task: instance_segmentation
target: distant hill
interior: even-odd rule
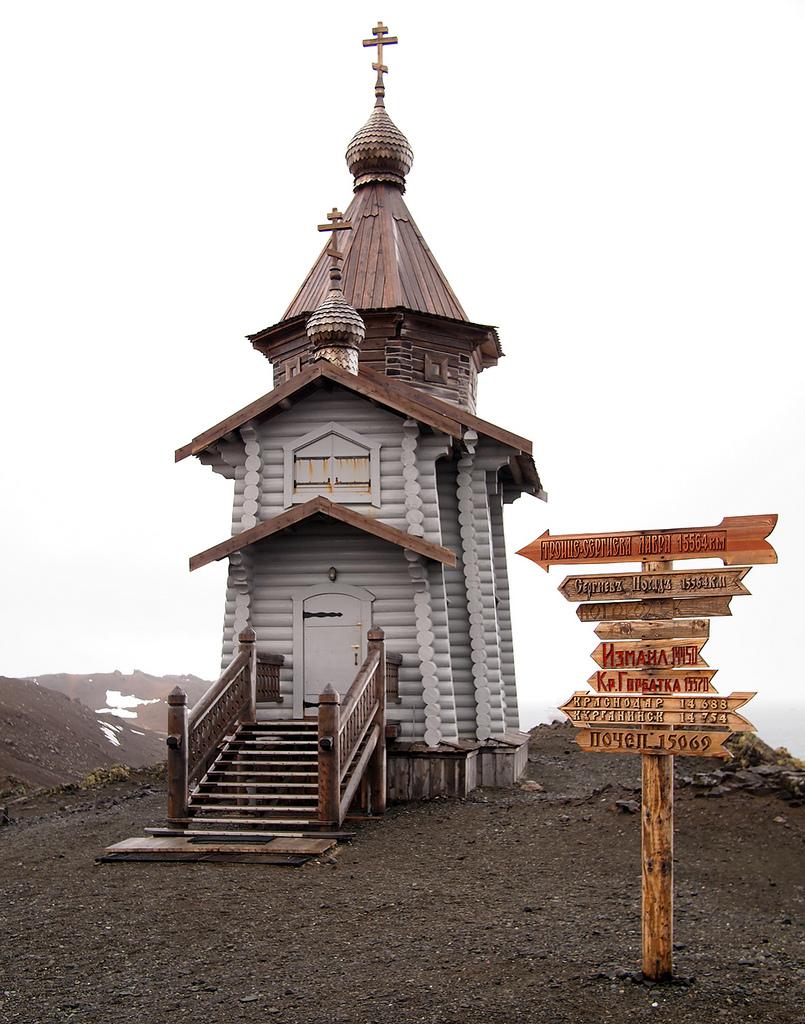
[[[110,673],[70,674],[64,673],[29,677],[41,686],[57,691],[79,701],[98,716],[116,725],[127,723],[137,729],[146,729],[165,735],[167,726],[167,696],[177,685],[185,690],[191,707],[211,684],[192,675],[176,675],[156,676],[136,670],[128,675],[117,671]]]
[[[164,738],[125,720],[97,715],[78,701],[27,679],[0,677],[0,793],[22,786],[26,788],[54,785],[77,781],[96,768],[116,764],[139,766],[155,764],[165,759]]]

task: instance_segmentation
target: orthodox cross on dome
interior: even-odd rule
[[[398,44],[398,38],[387,35],[389,29],[379,20],[378,23],[372,30],[374,38],[363,40],[363,47],[377,46],[377,62],[373,62],[372,68],[377,71],[377,79],[375,87],[375,93],[378,98],[382,98],[385,93],[383,75],[388,72],[388,68],[383,62],[383,46]]]
[[[348,230],[352,230],[352,223],[343,219],[343,213],[334,207],[326,216],[330,223],[317,225],[319,232],[331,232],[332,236],[329,245],[325,251],[331,258],[330,276],[332,281],[340,281],[341,273],[338,261],[344,259],[344,253],[339,250],[337,242],[338,237],[337,232]]]

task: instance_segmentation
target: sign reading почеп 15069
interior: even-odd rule
[[[777,561],[773,547],[765,539],[776,525],[777,515],[725,517],[718,526],[647,531],[551,536],[549,530],[518,552],[546,569],[553,564],[609,563],[718,557],[727,565],[772,563]]]

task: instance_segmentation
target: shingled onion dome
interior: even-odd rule
[[[313,359],[324,359],[354,374],[358,373],[359,350],[365,335],[365,324],[357,310],[345,299],[341,287],[341,268],[333,265],[330,269],[330,288],[324,299],[311,315],[306,324],[307,335],[313,346]]]
[[[377,97],[374,109],[368,121],[351,139],[346,152],[346,161],[350,171],[354,176],[354,189],[373,182],[386,182],[399,186],[401,191],[405,191],[405,177],[412,167],[414,155],[408,140],[392,121],[385,109],[382,84],[375,89]]]

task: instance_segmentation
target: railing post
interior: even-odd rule
[[[387,792],[386,769],[385,711],[386,705],[386,688],[385,635],[383,629],[372,627],[368,633],[368,649],[369,653],[376,649],[379,653],[379,660],[375,675],[375,694],[377,701],[374,723],[379,725],[379,734],[376,746],[368,765],[371,812],[375,814],[383,814],[386,809]]]
[[[257,699],[257,668],[256,635],[254,629],[248,625],[238,636],[239,646],[239,652],[248,653],[250,657],[249,666],[249,703],[244,720],[248,722],[255,722],[257,717],[256,703]]]
[[[168,734],[166,742],[168,747],[167,766],[168,818],[173,819],[185,818],[188,814],[188,719],[187,694],[178,686],[168,695]]]
[[[340,696],[329,683],[319,695],[318,718],[318,763],[319,817],[320,821],[333,822],[339,827],[341,823],[340,806]]]

